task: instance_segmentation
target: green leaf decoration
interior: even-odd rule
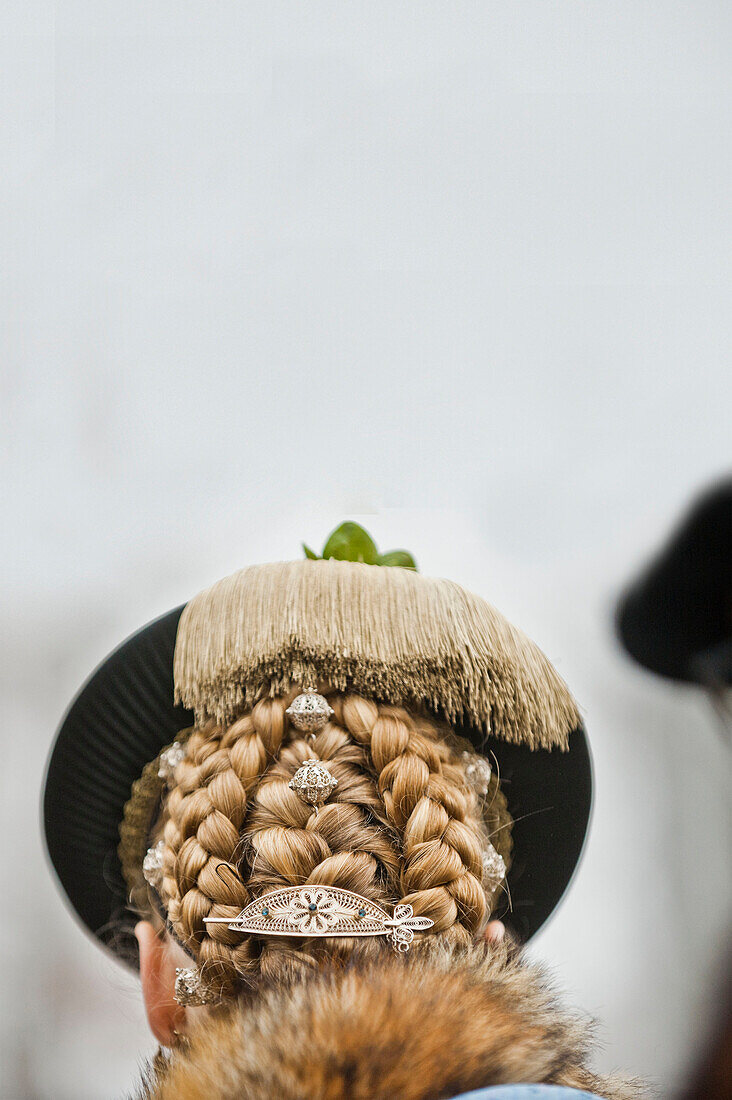
[[[406,568],[416,571],[417,567],[413,556],[404,550],[395,550],[380,555],[372,538],[364,528],[353,522],[344,522],[329,535],[321,555],[317,555],[304,543],[302,544],[305,557],[311,560],[318,560],[332,558],[345,561],[362,562],[367,564]]]
[[[338,560],[361,562],[368,564],[376,564],[378,556],[377,548],[370,535],[360,525],[347,521],[334,530],[326,542],[323,552],[323,558],[334,558]]]
[[[412,555],[408,552],[404,550],[394,550],[379,556],[377,564],[384,566],[401,567],[417,571],[416,563]]]

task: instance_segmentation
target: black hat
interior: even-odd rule
[[[689,511],[662,550],[622,597],[618,608],[617,627],[623,645],[638,662],[652,671],[672,679],[714,687],[732,684],[732,480],[726,480],[707,492]]]
[[[264,693],[278,694],[307,683],[326,682],[338,690],[353,690],[382,701],[423,707],[443,717],[479,751],[493,753],[513,824],[513,855],[507,881],[512,910],[503,917],[520,938],[527,939],[541,927],[561,899],[580,858],[591,810],[592,776],[588,744],[576,706],[561,679],[539,649],[490,606],[452,582],[425,578],[410,569],[327,559],[251,567],[223,581],[133,634],[105,659],[82,688],[62,721],[49,761],[43,798],[47,849],[62,886],[83,924],[103,943],[133,963],[136,957],[128,935],[135,918],[126,905],[129,890],[118,851],[121,824],[133,785],[180,731],[213,716],[226,722]]]

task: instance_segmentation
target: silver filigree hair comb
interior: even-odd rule
[[[351,891],[329,886],[319,885],[294,887],[276,890],[263,895],[249,905],[235,918],[204,918],[205,923],[226,923],[230,930],[257,935],[303,937],[350,937],[387,936],[395,951],[404,952],[408,951],[416,931],[428,931],[434,923],[430,918],[414,915],[411,904],[397,904],[392,917],[378,904]]]

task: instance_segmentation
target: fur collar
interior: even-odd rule
[[[560,1084],[589,1091],[613,1100],[629,1100],[643,1095],[637,1085],[597,1077],[586,1067],[591,1024],[559,1007],[546,977],[507,948],[478,947],[460,952],[437,946],[432,950],[339,969],[327,969],[287,987],[265,988],[252,998],[208,1013],[191,1034],[190,1044],[154,1061],[145,1076],[136,1100],[401,1100],[442,1100],[482,1086],[519,1082]]]

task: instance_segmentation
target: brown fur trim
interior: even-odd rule
[[[286,988],[265,988],[252,999],[214,1011],[193,1030],[189,1047],[173,1052],[170,1061],[151,1068],[137,1100],[397,1100],[442,1100],[476,1088],[505,1083],[551,1083],[584,1089],[613,1100],[629,1100],[643,1095],[638,1085],[595,1076],[587,1067],[591,1023],[559,1007],[550,984],[539,970],[522,963],[508,947],[477,947],[461,953],[436,945],[417,954],[336,970],[331,968]]]

